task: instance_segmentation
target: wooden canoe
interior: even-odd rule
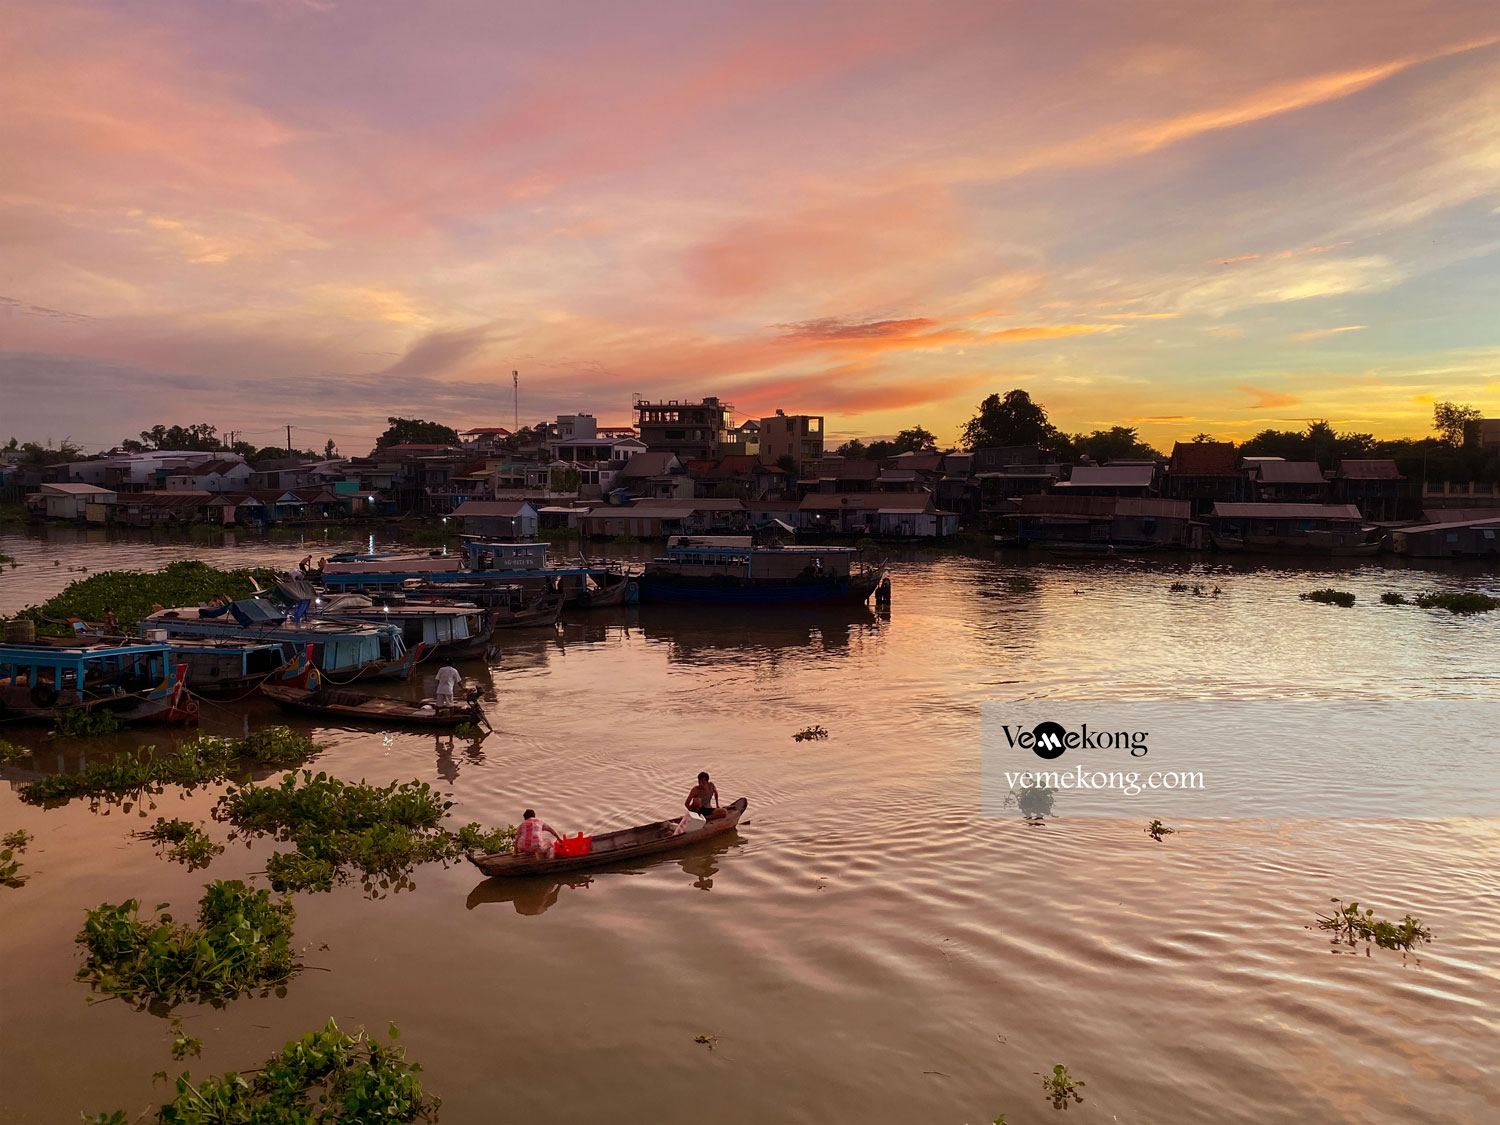
[[[386,725],[393,724],[451,728],[467,723],[488,725],[476,701],[440,708],[427,701],[418,702],[340,689],[311,690],[301,687],[266,684],[261,692],[285,709],[334,716],[358,722]]]
[[[674,817],[640,826],[593,836],[591,852],[583,855],[559,857],[516,856],[509,852],[484,855],[469,854],[468,859],[487,876],[499,878],[561,873],[605,865],[670,851],[729,832],[737,826],[748,805],[747,799],[742,797],[725,807],[728,816],[706,822],[681,833],[675,833],[682,817]]]

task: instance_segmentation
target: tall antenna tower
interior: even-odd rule
[[[520,428],[519,421],[519,376],[518,371],[513,370],[514,424],[514,429],[518,432]]]

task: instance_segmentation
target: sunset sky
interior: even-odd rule
[[[247,0],[79,5],[51,0],[0,1],[0,435],[104,447],[151,424],[206,421],[276,445],[290,422],[298,445],[364,453],[391,413],[466,425],[511,423],[510,370],[520,369],[523,423],[578,409],[629,422],[631,396],[728,398],[742,414],[823,413],[836,439],[923,424],[949,443],[984,395],[1022,385],[1070,432],[1129,422],[1159,446],[1200,431],[1230,438],[1319,418],[1386,437],[1427,431],[1434,397],[1458,399],[1500,416],[1500,4],[1356,0],[1148,3],[569,3]]]

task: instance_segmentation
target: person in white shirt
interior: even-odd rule
[[[450,662],[445,662],[438,672],[435,701],[438,707],[452,707],[454,703],[454,691],[461,681],[460,675]]]

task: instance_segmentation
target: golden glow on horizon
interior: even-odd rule
[[[0,61],[0,252],[0,393],[18,437],[64,436],[103,445],[155,421],[215,420],[223,428],[298,424],[360,443],[396,412],[473,423],[509,416],[509,371],[521,368],[527,418],[578,408],[622,416],[631,395],[722,395],[751,417],[782,409],[827,414],[830,436],[880,435],[920,423],[950,441],[984,395],[1022,385],[1070,432],[1127,422],[1159,446],[1201,430],[1232,438],[1325,416],[1383,437],[1426,433],[1432,400],[1494,401],[1500,328],[1481,296],[1494,290],[1500,179],[1500,8],[1271,0],[1252,9],[1200,8],[1187,20],[1148,8],[1114,8],[1081,26],[1062,6],[1023,12],[968,2],[800,13],[745,7],[714,14],[666,3],[595,13],[582,36],[560,11],[509,19],[486,7],[422,14],[397,5],[165,5],[148,25],[109,6],[21,0],[9,8]],[[61,396],[11,395],[42,378]]]

